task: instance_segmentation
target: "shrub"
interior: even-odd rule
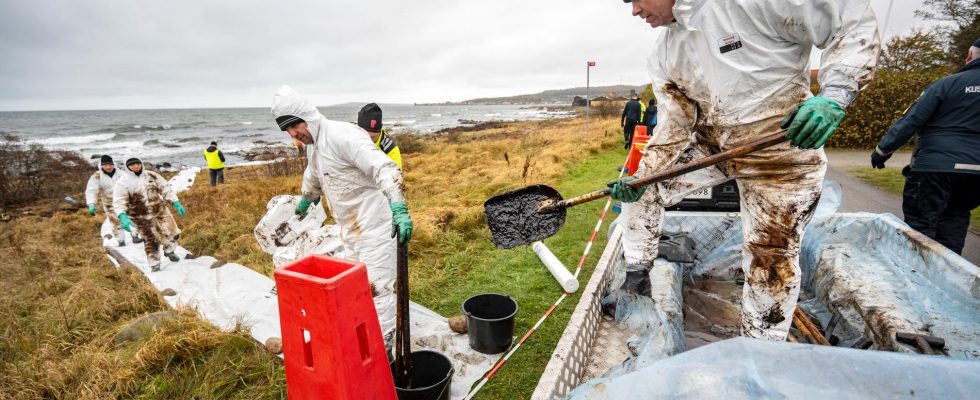
[[[840,148],[874,148],[880,139],[931,82],[942,77],[946,72],[942,58],[943,53],[941,39],[934,33],[917,31],[907,36],[891,38],[879,61],[879,68],[872,83],[863,91],[848,109],[846,117],[836,132],[828,142],[828,146]]]
[[[401,154],[419,153],[425,151],[425,145],[424,140],[420,139],[415,133],[409,132],[397,134],[391,134],[390,136],[395,142],[397,144]]]
[[[94,171],[83,157],[76,152],[48,150],[39,145],[22,143],[16,136],[0,133],[0,206],[7,207],[18,206],[32,201],[63,196],[67,193],[75,193],[84,189],[87,177]]]

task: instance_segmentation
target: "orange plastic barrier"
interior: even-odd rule
[[[638,125],[634,129],[633,143],[630,149],[630,155],[626,166],[627,166],[628,175],[633,176],[638,169],[639,163],[642,156],[642,151],[650,139],[647,130],[648,126]]]
[[[294,263],[276,270],[274,274],[277,287],[288,397],[292,400],[299,399],[396,399],[396,393],[377,315],[375,310],[365,265],[359,262],[314,255],[299,260]]]

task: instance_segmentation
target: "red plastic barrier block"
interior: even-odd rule
[[[278,269],[274,273],[277,288],[288,396],[292,399],[397,399],[392,376],[385,350],[379,321],[375,310],[365,265],[359,262],[313,255]]]

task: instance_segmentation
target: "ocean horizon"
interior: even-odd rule
[[[135,156],[154,164],[169,163],[175,167],[206,166],[202,153],[211,141],[216,141],[230,165],[246,163],[245,154],[272,146],[292,146],[293,141],[275,125],[268,107],[247,108],[134,109],[130,110],[6,111],[0,112],[0,132],[13,135],[28,144],[37,144],[49,149],[75,151],[90,160],[107,153],[119,162]],[[566,108],[553,105],[431,105],[381,104],[384,114],[383,122],[386,130],[392,133],[426,134],[449,128],[493,121],[540,120],[569,117],[573,113]],[[354,122],[362,103],[345,103],[318,108],[325,117],[333,120]]]

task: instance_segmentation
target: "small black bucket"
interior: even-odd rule
[[[498,294],[481,294],[469,298],[461,305],[461,311],[467,318],[467,324],[469,344],[472,349],[485,354],[498,354],[509,348],[513,340],[514,324],[514,318],[518,310],[518,304],[510,296]]]
[[[411,353],[412,388],[408,389],[395,387],[398,400],[450,400],[450,389],[454,368],[450,359],[439,352],[428,350],[420,350]],[[397,373],[394,359],[390,363],[393,376]]]

